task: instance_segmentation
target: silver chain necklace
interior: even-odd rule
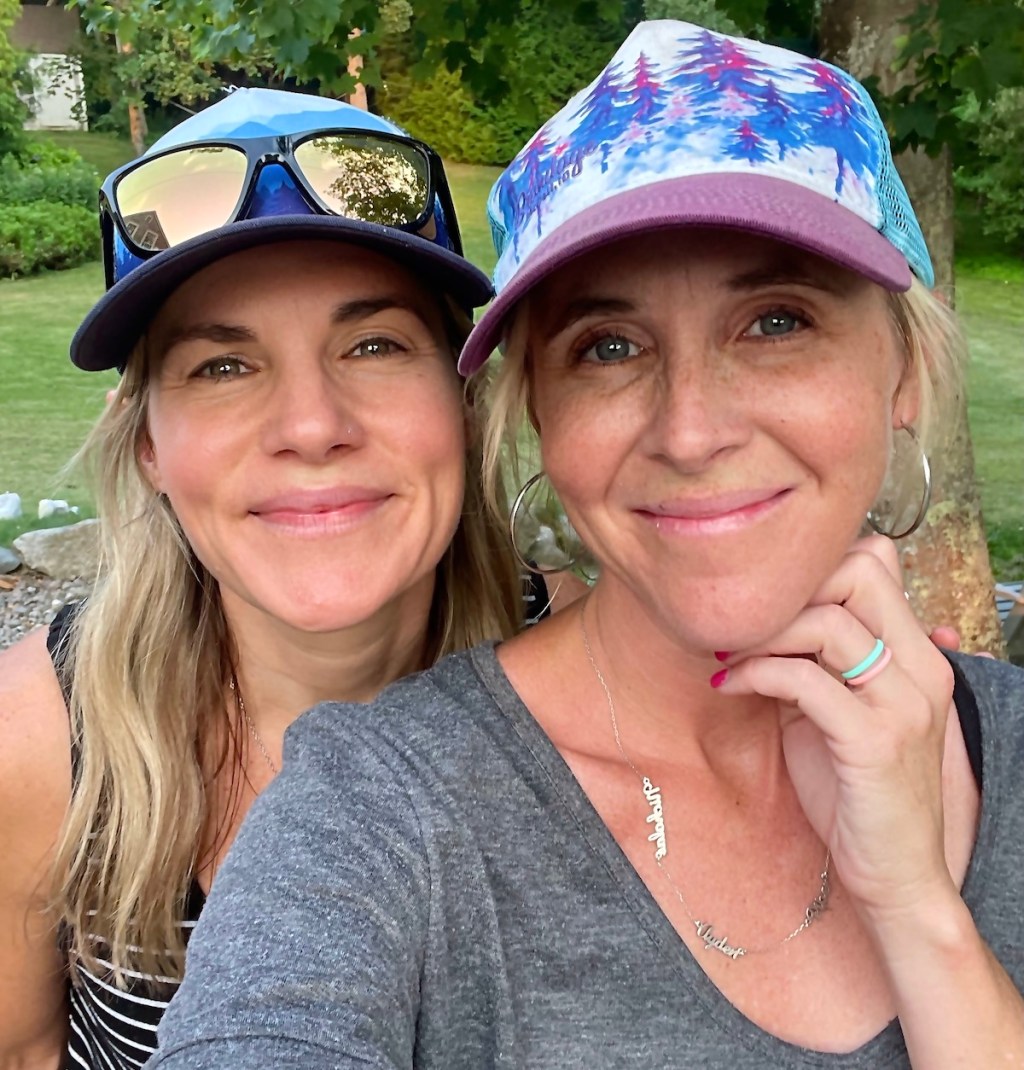
[[[644,822],[654,827],[647,837],[654,846],[654,859],[707,950],[713,949],[734,960],[753,954],[763,954],[778,949],[793,940],[812,925],[827,908],[830,895],[830,874],[831,854],[827,849],[818,893],[807,908],[800,924],[784,938],[768,946],[752,947],[730,944],[726,935],[717,935],[713,923],[700,920],[693,915],[684,896],[669,874],[663,863],[668,851],[664,808],[661,791],[647,776],[643,775],[626,753],[621,740],[614,703],[608,685],[593,656],[584,619],[585,601],[580,613],[583,643],[587,658],[605,694],[616,746],[623,760],[640,780],[645,801],[650,811]]]
[[[246,723],[252,737],[273,775],[277,775],[279,771],[271,757],[251,717],[247,711],[236,676],[233,671],[230,682],[230,688],[234,696],[236,706],[239,713]]]

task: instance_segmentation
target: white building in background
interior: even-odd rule
[[[85,100],[81,71],[76,59],[68,54],[78,34],[79,22],[78,14],[61,6],[48,6],[45,0],[22,0],[20,17],[10,32],[12,42],[16,47],[30,53],[30,67],[33,75],[34,91],[28,102],[33,113],[26,125],[26,129],[86,129]]]

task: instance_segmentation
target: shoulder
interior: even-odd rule
[[[961,672],[970,686],[984,723],[987,714],[995,713],[1006,727],[1015,722],[1024,733],[1024,669],[1007,662],[991,658],[958,654],[949,654],[950,659]]]
[[[465,652],[449,656],[430,669],[393,683],[369,704],[323,703],[302,716],[288,729],[285,740],[285,767],[292,763],[304,766],[311,773],[340,783],[348,782],[355,772],[374,767],[397,783],[419,784],[428,771],[443,763],[454,774],[495,746],[495,736],[508,736],[508,709],[501,695],[502,684],[508,686],[495,656],[493,644],[487,643]]]
[[[42,628],[0,654],[0,846],[5,860],[0,885],[20,884],[19,872],[25,879],[48,860],[66,812],[71,792],[70,730],[66,706],[46,644],[46,631]]]
[[[70,776],[70,734],[67,708],[47,645],[46,629],[38,629],[12,647],[0,653],[0,781],[0,786],[16,768],[33,769],[39,774],[46,768],[62,765]]]
[[[1001,782],[1019,782],[1020,771],[1024,766],[1024,669],[997,659],[952,653],[950,659],[966,681],[977,706],[983,780],[987,794],[993,775]]]

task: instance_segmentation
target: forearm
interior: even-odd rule
[[[874,930],[889,976],[913,1070],[994,1070],[1024,1067],[1024,999],[982,938],[960,896],[950,897],[944,902],[901,921],[892,921]]]

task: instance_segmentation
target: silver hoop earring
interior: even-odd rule
[[[509,519],[509,533],[512,550],[517,561],[521,567],[534,574],[543,576],[548,575],[554,575],[572,569],[577,563],[577,557],[571,558],[565,565],[555,568],[544,568],[528,560],[519,550],[516,539],[516,527],[519,512],[530,490],[544,477],[545,473],[542,471],[529,478],[517,494],[511,509]]]
[[[925,517],[929,507],[931,499],[932,486],[930,462],[916,434],[912,428],[908,426],[902,428],[908,435],[918,450],[923,477],[923,492],[917,512],[912,521],[905,529],[899,532],[893,532],[884,529],[870,510],[867,515],[867,521],[872,530],[895,541],[909,536],[919,528]]]

